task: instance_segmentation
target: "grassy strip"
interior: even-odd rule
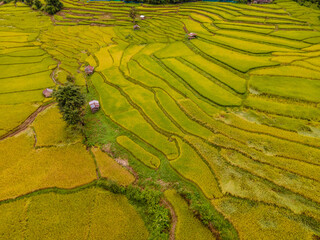
[[[121,136],[117,138],[117,142],[131,153],[139,160],[145,164],[147,166],[156,169],[154,168],[158,168],[160,164],[160,159],[155,156],[147,151],[143,148],[134,142],[129,138],[125,136]]]
[[[250,112],[236,112],[234,113],[221,115],[221,120],[226,122],[229,126],[233,126],[237,128],[242,129],[248,132],[251,132],[259,134],[263,134],[273,136],[280,139],[285,139],[285,140],[299,143],[310,146],[320,147],[320,144],[316,138],[309,137],[298,134],[292,131],[285,131],[278,128],[280,127],[276,125],[276,116],[272,116],[274,125],[273,127],[271,120],[269,123],[268,120],[268,116],[260,116],[256,113]],[[296,122],[297,126],[300,126],[300,131],[304,131],[302,130],[308,131],[308,127],[302,127],[303,125],[296,119],[292,119],[292,121]],[[284,118],[283,120],[282,118],[277,120],[281,121],[282,125],[287,125],[290,123],[286,123]],[[287,126],[287,130],[291,128]],[[265,126],[269,124],[271,126]],[[282,128],[286,129],[285,126]]]
[[[113,159],[99,149],[97,148],[93,148],[92,151],[94,155],[101,177],[106,178],[117,183],[118,184],[123,186],[127,186],[134,182],[135,178],[134,177],[130,172],[121,166]]]
[[[206,196],[206,197],[210,199],[218,197],[221,197],[221,193],[218,184],[210,170],[193,149],[189,145],[178,139],[179,145],[181,149],[181,155],[177,159],[170,162],[174,169],[176,169],[181,175],[195,183],[199,186]],[[201,171],[201,175],[197,174]]]
[[[251,41],[263,43],[276,45],[286,47],[296,48],[299,49],[304,48],[310,46],[309,44],[304,43],[300,41],[293,40],[289,40],[284,38],[269,36],[270,35],[261,34],[246,32],[235,31],[227,30],[220,30],[216,32],[219,34],[246,40]]]
[[[295,99],[299,99],[307,101],[316,102],[320,102],[320,98],[319,94],[320,88],[320,82],[318,81],[308,79],[292,77],[288,77],[282,76],[284,77],[267,76],[269,75],[263,76],[259,76],[255,75],[250,78],[249,84],[251,88],[253,88],[259,92],[273,95]]]
[[[277,168],[271,165],[263,164],[257,161],[253,161],[250,159],[236,152],[227,150],[222,150],[221,155],[229,162],[233,165],[237,166],[248,171],[257,176],[261,177],[277,184],[300,194],[301,195],[311,199],[316,202],[318,201],[319,197],[316,189],[318,189],[320,185],[318,172],[320,167],[297,163],[293,161],[287,161],[285,159],[279,159],[277,164],[275,164],[276,161],[272,162],[274,165],[282,165],[285,169],[281,168]],[[308,179],[303,177],[299,175],[301,172],[308,177],[312,175],[313,179]],[[286,170],[289,163],[291,168],[295,170],[288,173]],[[286,161],[288,163],[287,164],[283,163]],[[295,171],[299,174],[294,174]],[[307,170],[304,172],[302,171]]]
[[[272,101],[267,98],[256,97],[254,96],[249,96],[244,102],[244,106],[261,111],[273,114],[285,116],[292,117],[300,119],[304,119],[308,120],[319,121],[320,117],[320,112],[318,109],[311,106],[298,105],[278,102]]]
[[[236,106],[241,104],[241,99],[236,97],[232,94],[211,81],[192,69],[179,61],[175,59],[165,59],[161,61],[173,71],[179,75],[191,88],[205,98],[216,104],[224,106]],[[195,78],[198,81],[194,81]]]
[[[196,239],[215,239],[210,231],[194,216],[189,209],[187,204],[181,196],[179,196],[175,190],[167,190],[164,194],[165,196],[173,206],[174,209],[177,215],[178,220],[176,229],[175,234],[175,239],[180,240],[185,239],[189,239],[190,236],[192,236]]]
[[[191,63],[195,66],[199,68],[209,74],[213,77],[224,83],[235,91],[243,95],[246,91],[246,79],[242,78],[235,74],[222,67],[221,66],[209,61],[202,57],[197,55],[193,55],[195,56],[187,56],[182,58]]]
[[[319,71],[315,71],[304,67],[294,66],[278,66],[280,67],[260,69],[252,71],[250,74],[255,75],[260,75],[279,76],[287,76],[305,78],[320,80],[320,73]]]
[[[188,118],[181,110],[174,99],[164,91],[160,89],[156,89],[156,100],[162,107],[170,117],[171,118],[178,124],[180,125],[178,126],[184,130],[181,131],[185,132],[188,131],[188,134],[192,134],[198,136],[204,137],[205,138],[209,138],[213,133],[207,129]]]
[[[192,41],[192,44],[204,53],[217,60],[241,72],[246,72],[251,69],[261,67],[278,65],[278,63],[272,62],[269,59],[269,57],[263,56],[253,56],[241,53],[234,51],[215,45],[202,41],[196,39]]]

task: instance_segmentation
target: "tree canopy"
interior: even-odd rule
[[[61,86],[56,90],[55,90],[53,95],[56,100],[58,104],[59,109],[62,114],[64,121],[69,125],[75,125],[79,124],[79,123],[83,125],[82,113],[83,109],[82,109],[85,102],[85,97],[82,93],[79,87],[72,84],[68,84],[65,86]]]

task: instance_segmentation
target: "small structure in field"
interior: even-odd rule
[[[89,102],[89,105],[92,113],[93,113],[97,112],[100,108],[100,106],[99,101],[95,100],[93,100]]]
[[[145,20],[145,16],[144,15],[140,15],[140,19],[143,20]]]
[[[52,97],[53,91],[53,89],[46,88],[45,91],[44,89],[42,93],[45,98],[49,98]]]
[[[195,33],[190,32],[192,33],[188,33],[188,38],[189,40],[193,39],[197,37],[197,34]]]
[[[94,70],[94,67],[89,65],[85,67],[85,71],[87,75],[89,75],[93,74]]]
[[[136,24],[136,25],[133,26],[134,31],[135,30],[139,30],[140,28],[140,26]]]

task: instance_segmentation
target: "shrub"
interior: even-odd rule
[[[58,0],[46,0],[46,6],[44,7],[44,11],[51,15],[52,15],[58,12],[63,8],[63,4]]]
[[[41,9],[42,5],[42,3],[38,0],[34,0],[33,3],[32,8],[36,10]]]
[[[129,186],[126,190],[126,195],[131,201],[139,206],[143,207],[143,212],[146,217],[146,220],[149,224],[150,235],[149,239],[167,239],[170,225],[170,221],[169,212],[166,208],[160,205],[159,206],[162,195],[162,192],[155,190],[147,188],[148,189],[141,190],[137,187]]]
[[[33,0],[25,0],[26,5],[31,6],[32,6],[33,2]]]
[[[177,190],[178,194],[184,198],[189,204],[189,208],[193,211],[194,215],[198,217],[202,222],[203,224],[208,225],[214,220],[214,215],[211,209],[211,206],[206,203],[202,202],[198,194],[190,191],[185,188],[178,188]]]
[[[137,17],[138,13],[136,8],[135,7],[131,7],[129,14],[129,17],[132,18],[132,22],[135,23],[135,18]]]
[[[72,75],[68,75],[66,79],[67,81],[72,83],[76,80],[75,79]],[[38,1],[40,0],[36,0],[34,1]]]

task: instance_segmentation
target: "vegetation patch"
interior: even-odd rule
[[[134,142],[129,138],[125,136],[121,136],[117,138],[117,142],[131,153],[138,159],[143,162],[143,163],[149,167],[154,168],[158,168],[160,164],[160,162],[159,158],[148,152],[144,149]]]

